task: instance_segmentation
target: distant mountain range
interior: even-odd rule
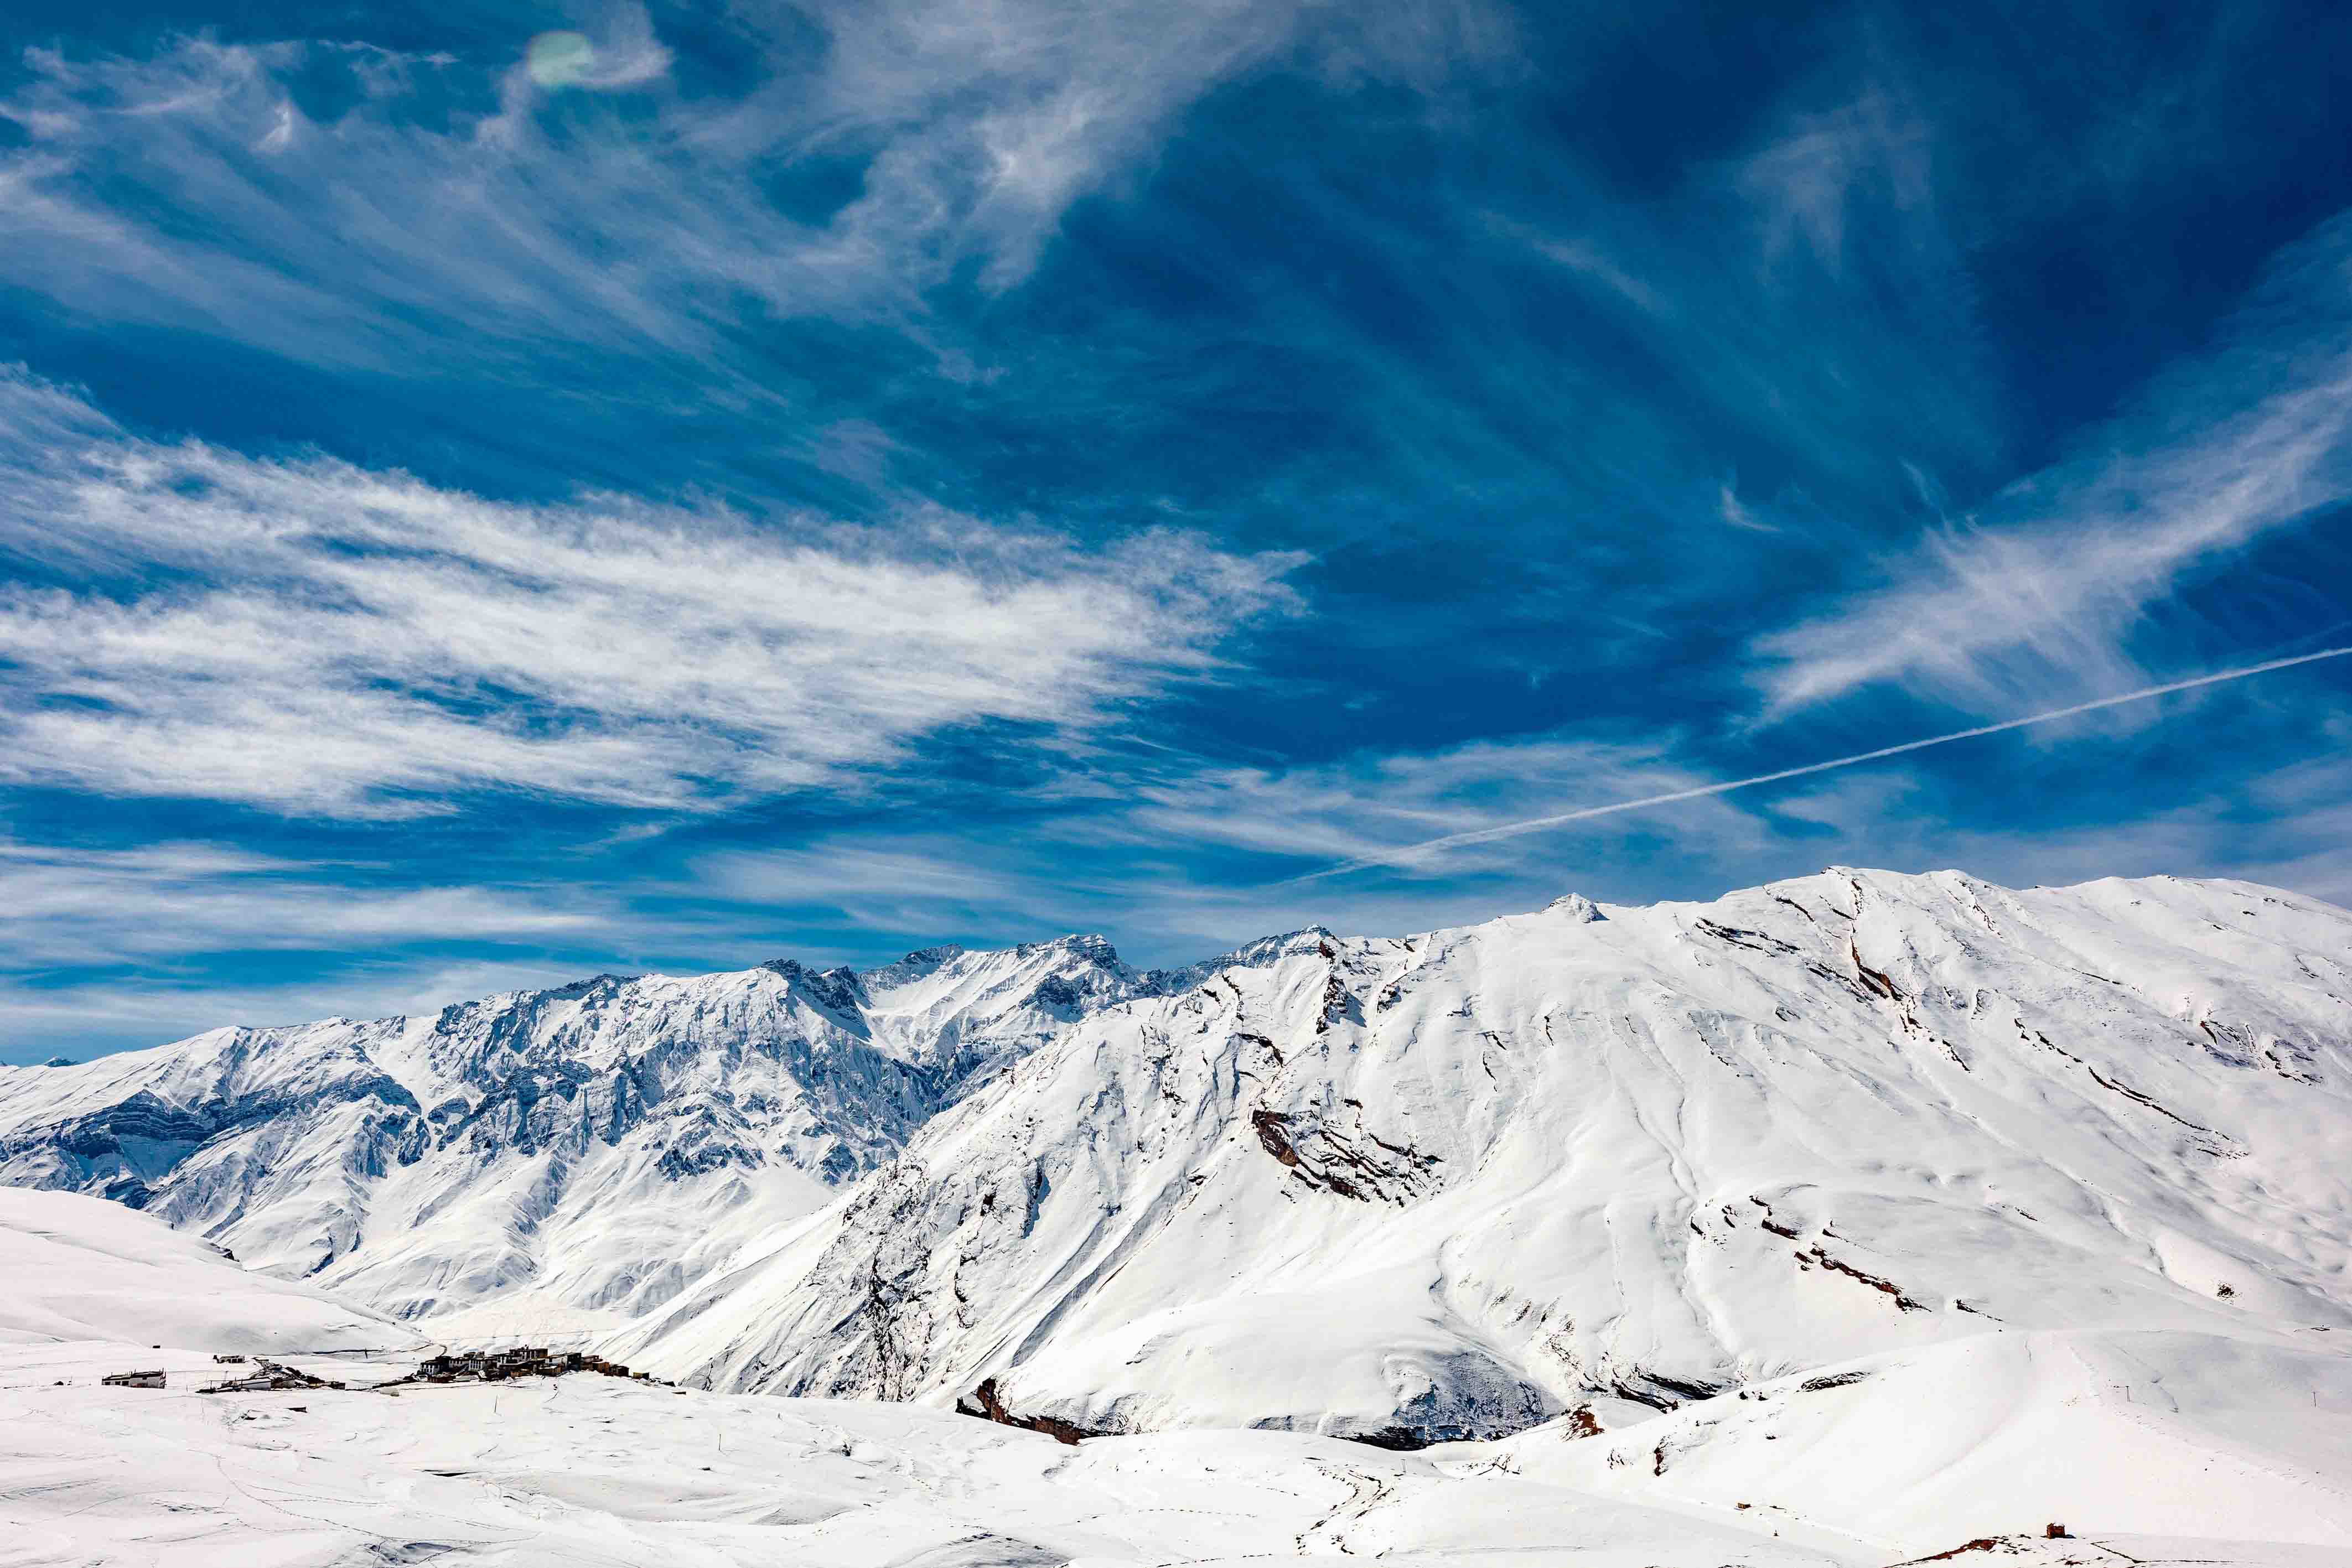
[[[242,1259],[404,1318],[447,1312],[489,1301],[625,1316],[662,1305],[729,1247],[821,1207],[845,1183],[896,1157],[910,1134],[990,1073],[1101,1009],[1183,980],[1136,973],[1098,938],[1071,937],[993,953],[932,948],[876,971],[810,970],[790,961],[691,978],[606,977],[452,1007],[432,1017],[214,1030],[169,1046],[60,1067],[0,1069],[0,1181],[114,1197],[229,1247]]]
[[[2244,883],[2152,880],[2015,893],[1963,876],[1836,871],[1696,904],[1621,908],[1569,896],[1539,913],[1404,937],[1290,934],[1182,971],[1136,972],[1095,937],[986,953],[936,948],[868,973],[778,965],[691,979],[606,977],[449,1009],[435,1018],[231,1030],[78,1066],[0,1070],[0,1181],[103,1194],[417,1326],[505,1321],[586,1328],[629,1363],[723,1389],[921,1400],[1085,1432],[1210,1425],[1320,1430],[1400,1447],[1507,1433],[1560,1416],[1603,1430],[1730,1389],[2004,1330],[2147,1330],[2326,1350],[2352,1319],[2352,914]]]

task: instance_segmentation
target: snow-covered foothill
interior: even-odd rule
[[[1517,1436],[1494,1448],[1514,1474],[1653,1502],[1695,1502],[1717,1511],[1763,1504],[1773,1517],[1837,1521],[1839,1528],[1922,1554],[2035,1520],[2063,1521],[2077,1531],[2189,1535],[2352,1547],[2352,1359],[2326,1340],[2158,1331],[1994,1332],[1753,1385],[1618,1431],[1586,1437],[1567,1421]]]
[[[352,1307],[306,1284],[245,1270],[218,1248],[115,1204],[71,1194],[0,1187],[0,1346],[108,1342],[196,1353],[235,1354],[409,1349],[422,1343],[420,1335],[375,1313]]]

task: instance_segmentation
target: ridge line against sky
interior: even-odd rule
[[[0,17],[0,1061],[152,1042],[234,1018],[388,1015],[604,969],[718,969],[790,952],[820,965],[1093,928],[1149,967],[1304,925],[1426,929],[1580,893],[1622,904],[1703,896],[1847,862],[2037,883],[2158,872],[2242,876],[2352,901],[2352,665],[2325,653],[2294,682],[2177,676],[2352,622],[2352,366],[2351,10],[2273,0],[2161,15],[2120,0],[1584,8],[1497,0],[749,0],[727,6],[565,0],[364,8],[21,3]]]

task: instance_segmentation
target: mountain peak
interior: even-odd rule
[[[1057,1044],[922,1128],[896,1160],[786,1249],[630,1330],[629,1356],[731,1391],[946,1401],[989,1384],[1004,1407],[1091,1432],[1190,1426],[1298,1429],[1416,1443],[1495,1436],[1597,1401],[1656,1412],[1743,1384],[1759,1365],[1806,1370],[2014,1327],[2064,1330],[2090,1319],[2202,1331],[2259,1318],[2263,1331],[2352,1327],[2352,1184],[2323,1137],[2352,1078],[2352,976],[2313,956],[2352,946],[2352,915],[2229,884],[2134,882],[2021,894],[1945,876],[1840,871],[1693,904],[1609,912],[1572,894],[1554,904],[1590,936],[1563,942],[1559,920],[1499,919],[1407,942],[1335,938],[1315,926],[1149,980],[1150,993],[1073,1017]],[[2291,1214],[2267,1194],[2283,1182],[2299,1194]]]
[[[1098,933],[1071,933],[1039,943],[1023,944],[1016,951],[1025,954],[1036,952],[1063,951],[1096,963],[1116,966],[1119,961],[1118,952],[1108,937]]]

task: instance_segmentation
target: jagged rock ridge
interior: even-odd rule
[[[0,1182],[104,1195],[228,1245],[249,1262],[338,1288],[348,1297],[409,1318],[496,1301],[626,1314],[662,1303],[731,1246],[824,1205],[833,1189],[893,1157],[913,1132],[976,1082],[1097,1009],[1175,982],[1129,969],[1100,937],[1069,937],[995,953],[931,948],[875,971],[813,970],[791,961],[694,978],[608,977],[453,1006],[433,1017],[215,1030],[173,1045],[81,1064],[0,1070]]]

